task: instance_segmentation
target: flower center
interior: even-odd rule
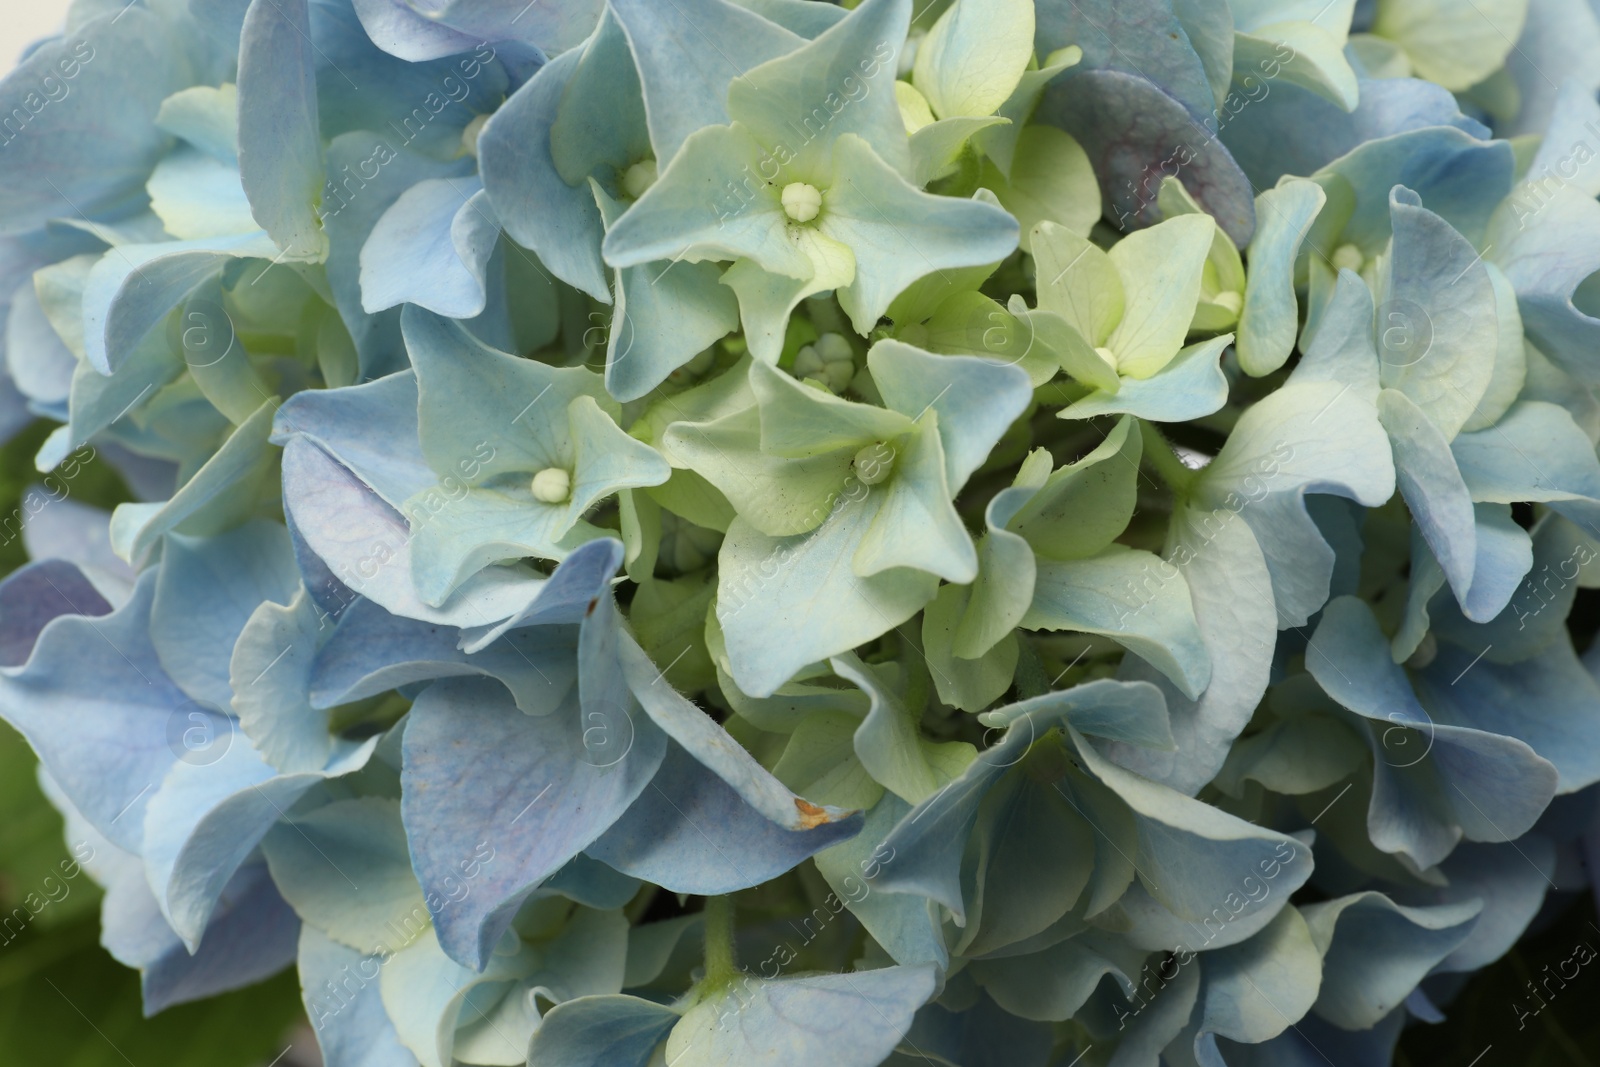
[[[480,134],[490,118],[491,114],[481,114],[474,117],[462,131],[462,141],[463,149],[467,155],[477,158],[478,152],[478,142]]]
[[[1360,271],[1365,261],[1365,257],[1359,248],[1353,244],[1346,243],[1340,246],[1335,250],[1330,262],[1337,271],[1346,269],[1356,272]]]
[[[658,162],[653,158],[648,158],[631,165],[624,174],[621,181],[622,188],[628,197],[637,200],[658,180]]]
[[[786,214],[791,220],[803,223],[812,221],[818,216],[822,203],[822,192],[811,184],[802,182],[789,183],[781,192],[781,201]]]
[[[892,474],[896,456],[893,448],[885,442],[875,442],[859,450],[854,457],[852,463],[856,475],[861,482],[868,486],[875,486],[885,481]]]
[[[569,498],[571,489],[571,476],[567,470],[557,467],[550,467],[540,471],[532,478],[531,489],[534,499],[547,504],[557,504],[566,502]]]

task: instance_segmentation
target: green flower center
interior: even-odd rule
[[[820,212],[822,204],[822,192],[811,184],[802,182],[789,183],[781,192],[781,201],[786,214],[793,221],[804,223],[814,220]]]
[[[885,442],[876,442],[862,448],[855,454],[852,463],[857,478],[866,486],[874,486],[886,481],[893,471],[896,457],[894,449]]]
[[[532,478],[531,491],[535,499],[546,504],[557,504],[566,502],[570,498],[571,486],[571,475],[566,469],[551,466],[540,471]]]
[[[1348,243],[1340,246],[1335,250],[1331,258],[1331,263],[1336,270],[1350,270],[1354,272],[1359,272],[1364,264],[1365,256],[1357,246]]]
[[[641,197],[657,180],[659,176],[657,161],[653,158],[648,158],[631,165],[622,176],[621,185],[627,196],[635,200]]]

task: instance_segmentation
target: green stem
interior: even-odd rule
[[[739,973],[735,957],[734,940],[734,905],[729,895],[707,896],[704,910],[705,922],[705,983],[714,986],[732,981]]]
[[[1150,423],[1140,420],[1139,425],[1142,438],[1144,459],[1168,487],[1176,497],[1184,498],[1192,487],[1198,472],[1187,467],[1180,459],[1158,429]]]

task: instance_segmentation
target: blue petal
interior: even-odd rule
[[[1235,337],[1231,332],[1181,349],[1163,370],[1146,379],[1124,378],[1115,394],[1097,390],[1058,412],[1061,418],[1088,418],[1110,414],[1130,414],[1154,422],[1187,422],[1217,412],[1227,403],[1228,382],[1220,367],[1222,354]]]
[[[44,628],[27,664],[0,673],[0,713],[29,740],[47,770],[89,822],[114,843],[132,853],[141,851],[145,810],[152,794],[183,751],[182,732],[197,727],[214,738],[230,731],[228,720],[201,710],[163,672],[149,637],[148,619],[156,581],[155,572],[145,572],[128,603],[101,619],[66,614]],[[70,732],[59,727],[64,715],[75,724]],[[100,654],[108,646],[115,654]]]
[[[489,567],[465,583],[442,608],[426,605],[415,591],[410,575],[410,528],[401,514],[354,473],[313,441],[295,435],[285,445],[283,460],[285,507],[308,546],[348,588],[405,617],[456,626],[487,626],[513,615],[527,604],[542,580],[531,570],[511,567]]]
[[[1423,869],[1445,858],[1460,839],[1491,842],[1513,839],[1531,827],[1557,790],[1558,770],[1521,741],[1493,732],[1433,721],[1419,702],[1401,668],[1391,660],[1388,644],[1368,606],[1352,597],[1339,597],[1329,604],[1307,651],[1306,666],[1323,690],[1349,710],[1379,725],[1368,730],[1374,754],[1374,786],[1368,813],[1368,833],[1381,850],[1406,855]]]
[[[15,235],[54,217],[98,216],[141,196],[148,174],[172,141],[153,123],[163,99],[188,85],[189,67],[161,18],[142,7],[97,17],[78,27],[74,35],[43,43],[0,83],[0,113],[14,119],[5,132],[5,178],[0,196],[0,230]],[[42,79],[67,86],[68,93],[55,102],[45,97]],[[26,116],[19,130],[14,118]]]
[[[1448,885],[1393,894],[1398,903],[1416,905],[1458,904],[1481,900],[1484,905],[1466,940],[1435,966],[1435,973],[1472,972],[1491,964],[1511,949],[1539,912],[1557,872],[1557,853],[1550,840],[1534,832],[1513,843],[1499,845],[1461,844],[1441,866],[1441,871],[1449,881]]]
[[[470,51],[483,40],[477,36],[463,32],[419,12],[405,0],[353,0],[352,6],[373,43],[391,55],[412,62],[427,61]]]
[[[728,124],[728,87],[735,77],[754,67],[795,50],[805,42],[798,35],[727,0],[679,0],[666,6],[647,0],[611,0],[610,8],[625,32],[638,66],[652,144],[661,167],[675,157],[689,135],[704,126]],[[737,56],[741,66],[707,57]]]
[[[363,378],[376,378],[406,367],[397,312],[369,316],[363,311],[360,278],[360,252],[377,222],[402,194],[422,181],[447,178],[460,179],[471,174],[471,158],[436,161],[407,148],[390,149],[388,138],[365,132],[351,132],[334,139],[327,151],[330,179],[324,190],[321,218],[331,244],[325,267],[334,302],[358,350]]]
[[[1396,474],[1401,493],[1458,598],[1465,600],[1472,584],[1477,552],[1475,516],[1470,495],[1445,437],[1422,409],[1400,392],[1388,388],[1379,395],[1378,411],[1394,447]]]
[[[377,980],[380,956],[365,956],[330,939],[313,927],[302,925],[298,947],[298,967],[306,1016],[312,1024],[325,1067],[415,1067],[416,1061],[402,1045],[383,1005]],[[336,997],[325,992],[329,988],[339,991]]]
[[[110,614],[113,608],[78,567],[64,560],[38,560],[19,569],[0,582],[0,668],[18,668],[27,663],[46,625],[60,617],[70,615],[97,617]]]
[[[360,769],[378,742],[374,737],[359,747],[350,746],[324,771],[279,775],[228,722],[197,746],[184,734],[184,756],[174,763],[145,809],[142,849],[147,877],[168,922],[191,949],[198,944],[229,880],[268,832],[307,791],[327,778]]]
[[[501,230],[477,179],[440,178],[418,183],[406,192],[379,218],[361,252],[362,307],[370,314],[409,302],[454,319],[471,319],[484,312],[487,296],[483,278]]]
[[[814,830],[791,829],[775,823],[751,806],[732,787],[673,742],[647,791],[587,850],[588,854],[626,873],[676,892],[714,895],[749,888],[784,874],[814,853],[857,831],[859,820],[831,821]]]
[[[315,46],[307,0],[253,0],[243,23],[239,54],[239,165],[241,178],[256,219],[289,258],[322,260],[328,246],[315,210],[325,180],[318,117]]]
[[[1107,199],[1106,214],[1125,230],[1158,222],[1156,195],[1162,175],[1176,175],[1200,206],[1215,218],[1227,236],[1242,248],[1248,243],[1255,228],[1254,190],[1223,144],[1212,137],[1195,146],[1196,121],[1182,103],[1145,78],[1105,68],[1058,78],[1046,91],[1038,111],[1038,120],[1066,129],[1088,153]],[[1188,159],[1186,165],[1177,164],[1180,153]]]
[[[293,597],[300,581],[286,530],[274,523],[258,521],[211,538],[168,537],[163,555],[150,620],[151,640],[165,670],[190,696],[225,714],[232,708],[233,690],[229,682],[229,662],[237,639],[251,615],[263,601],[286,603]]]
[[[1457,100],[1450,92],[1430,82],[1408,78],[1359,81],[1359,106],[1348,112],[1302,88],[1283,82],[1274,83],[1263,97],[1248,102],[1220,127],[1223,140],[1257,188],[1272,188],[1283,174],[1308,176],[1365,144],[1426,127],[1453,127],[1475,138],[1486,138],[1489,132],[1479,123],[1462,115]],[[1387,197],[1388,185],[1380,193]]]
[[[1559,775],[1557,790],[1565,794],[1600,781],[1600,684],[1584,669],[1565,634],[1561,634],[1541,653],[1514,663],[1495,662],[1486,655],[1486,646],[1442,643],[1433,662],[1416,676],[1416,690],[1438,722],[1516,738],[1554,765]]]
[[[1159,0],[1087,0],[1070,4],[1048,3],[1037,13],[1036,38],[1040,57],[1071,45],[1081,46],[1084,54],[1076,69],[1084,72],[1106,70],[1156,80],[1157,87],[1198,115],[1209,114],[1217,103],[1204,63],[1172,5]],[[1070,74],[1063,82],[1072,83],[1076,78]],[[1083,87],[1075,87],[1074,92],[1084,92]]]
[[[555,276],[604,303],[610,300],[606,269],[600,257],[600,245],[604,231],[598,206],[585,184],[571,185],[558,173],[551,151],[551,130],[570,80],[584,55],[576,49],[550,62],[511,97],[479,134],[479,150],[483,184],[509,237],[534,251]]]
[[[646,788],[666,753],[666,737],[637,708],[596,706],[582,713],[574,700],[546,717],[524,715],[501,686],[484,679],[450,679],[433,684],[413,705],[404,739],[403,812],[419,882],[440,906],[432,911],[440,939],[453,958],[480,969],[523,901],[543,881],[598,838]],[[466,900],[448,904],[439,887],[482,836],[490,831],[505,863],[492,864]]]
[[[149,333],[201,283],[219,273],[230,260],[241,258],[273,258],[278,252],[266,235],[259,232],[193,240],[122,246],[106,254],[90,273],[83,297],[85,354],[91,366],[107,376],[134,358],[133,353]]]
[[[524,713],[541,716],[557,710],[575,683],[576,632],[569,627],[538,627],[518,630],[473,655],[459,648],[458,630],[392,615],[373,602],[358,600],[342,615],[332,637],[317,656],[311,681],[311,700],[315,707],[327,708],[373,696],[420,681],[464,675],[485,675],[503,681]]]
[[[1313,174],[1330,199],[1309,235],[1314,247],[1333,251],[1338,235],[1370,254],[1380,251],[1390,235],[1390,193],[1397,183],[1414,191],[1430,211],[1438,215],[1471,242],[1481,238],[1495,209],[1510,190],[1514,162],[1509,144],[1501,141],[1485,142],[1453,126],[1434,125],[1363,143]]]
[[[1366,1029],[1376,1025],[1396,1007],[1429,970],[1465,940],[1483,903],[1479,902],[1412,908],[1403,907],[1374,891],[1305,906],[1301,909],[1318,942],[1326,946],[1322,984],[1313,1012],[1344,1029]]]
[[[548,1067],[646,1067],[655,1048],[680,1018],[672,1008],[631,996],[586,996],[558,1004],[546,1015],[530,1046],[529,1061]]]

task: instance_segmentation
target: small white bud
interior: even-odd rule
[[[558,504],[566,502],[569,498],[571,490],[571,476],[567,470],[557,467],[550,467],[539,471],[532,480],[531,487],[532,494],[536,500],[546,504]]]
[[[781,200],[785,211],[789,218],[797,222],[810,222],[818,216],[822,203],[822,193],[815,186],[802,182],[789,183],[782,191]]]

